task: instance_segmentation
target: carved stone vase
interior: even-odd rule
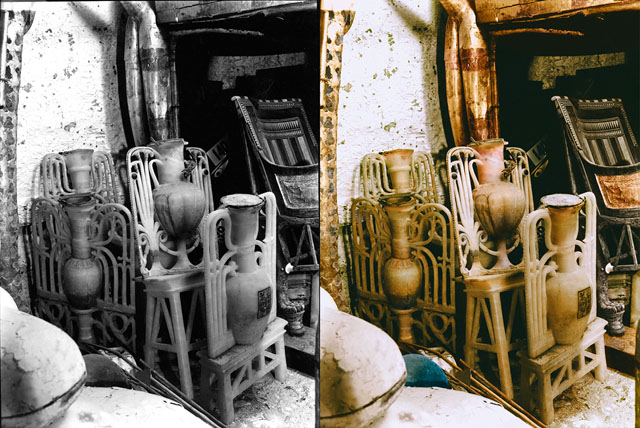
[[[391,179],[391,184],[396,193],[400,193],[411,192],[411,170],[413,151],[412,149],[396,149],[382,153]]]
[[[397,315],[399,324],[399,340],[410,343],[414,342],[412,327],[413,320],[411,314],[415,311],[417,300],[422,284],[422,271],[417,262],[411,258],[408,236],[408,224],[411,213],[414,209],[416,202],[412,195],[406,194],[397,194],[381,197],[380,201],[390,221],[391,233],[391,257],[384,265],[382,278],[384,291],[389,301],[392,312]]]
[[[228,209],[231,225],[230,239],[232,244],[236,246],[236,253],[232,259],[238,264],[235,275],[228,277],[226,283],[226,288],[228,307],[228,321],[236,343],[244,345],[252,344],[260,340],[267,326],[273,300],[273,291],[268,273],[257,264],[256,243],[258,231],[258,214],[265,202],[261,197],[247,194],[232,194],[221,198],[222,205]]]
[[[203,192],[197,185],[188,181],[184,175],[189,171],[185,169],[184,158],[184,139],[172,139],[157,142],[151,146],[159,153],[158,172],[158,181],[160,185],[153,190],[153,196],[155,212],[159,222],[170,237],[176,239],[175,250],[178,258],[172,268],[175,270],[191,268],[191,263],[187,256],[187,240],[199,225],[205,213],[206,207],[206,200]],[[174,246],[169,238],[167,244],[168,249]]]
[[[65,162],[71,181],[71,187],[78,193],[83,193],[92,191],[91,180],[91,174],[93,155],[94,149],[76,149],[64,153]]]
[[[490,237],[495,239],[496,244],[497,260],[492,268],[498,269],[507,268],[512,266],[507,254],[507,239],[519,225],[525,211],[526,203],[523,192],[514,184],[504,179],[504,156],[503,152],[505,143],[503,139],[494,139],[476,142],[470,145],[477,153],[478,186],[473,190],[473,197],[475,212],[478,220]]]
[[[578,232],[578,214],[585,201],[578,196],[565,194],[553,194],[542,197],[541,202],[548,210],[551,223],[551,241],[556,247],[556,253],[553,258],[557,265],[556,273],[546,280],[548,316],[549,324],[557,344],[573,344],[581,339],[587,326],[593,303],[592,299],[594,284],[591,284],[585,271],[578,265],[575,250],[575,245]]]
[[[69,218],[71,235],[71,257],[65,263],[63,270],[63,290],[69,301],[72,311],[78,315],[79,325],[79,341],[94,342],[92,327],[92,315],[97,305],[97,300],[103,288],[101,266],[91,255],[88,237],[89,223],[89,215],[96,205],[96,199],[90,194],[76,194],[62,197],[61,202]]]

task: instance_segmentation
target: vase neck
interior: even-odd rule
[[[504,148],[505,142],[501,139],[497,139],[478,142],[472,146],[476,153],[479,184],[483,184],[501,181],[504,168]]]
[[[91,174],[93,155],[93,149],[77,149],[64,153],[65,164],[69,173],[71,184],[71,188],[78,193],[82,193],[91,191]]]
[[[411,170],[413,150],[409,149],[398,149],[386,152],[383,154],[385,161],[391,180],[391,185],[396,192],[399,193],[409,192],[412,190],[411,185]]]
[[[558,266],[558,272],[571,272],[577,268],[577,261],[575,255],[575,243],[577,238],[579,225],[578,214],[583,204],[582,200],[572,195],[567,195],[577,199],[577,203],[573,205],[557,206],[551,206],[547,207],[549,214],[551,223],[550,240],[556,247],[557,252],[554,258]],[[542,202],[545,203],[545,197]]]
[[[62,200],[64,205],[70,222],[71,242],[71,247],[72,257],[79,259],[87,259],[90,257],[89,234],[88,230],[89,226],[89,216],[96,204],[96,199],[92,196],[72,196]]]
[[[158,166],[158,180],[160,184],[165,184],[184,180],[182,172],[185,168],[184,159],[184,150],[185,142],[181,139],[172,139],[157,142],[151,146],[158,152],[160,162]]]
[[[385,210],[390,221],[391,233],[391,250],[393,258],[402,259],[408,259],[410,256],[410,252],[408,228],[408,224],[410,216],[416,202],[412,201],[411,202],[395,206],[391,205],[385,206]]]
[[[226,196],[222,198],[222,203],[227,206],[231,223],[230,241],[237,247],[237,253],[235,259],[238,265],[238,273],[244,273],[253,272],[257,267],[255,252],[255,244],[258,233],[258,214],[261,208],[264,204],[264,200],[258,196],[252,195],[235,194]]]

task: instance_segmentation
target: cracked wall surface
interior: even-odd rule
[[[120,107],[116,61],[117,37],[119,28],[124,25],[122,8],[118,2],[101,1],[97,2],[37,2],[33,5],[36,12],[34,23],[24,39],[17,154],[19,175],[17,184],[19,213],[21,223],[30,222],[30,215],[26,209],[32,198],[38,196],[37,182],[40,162],[44,154],[80,148],[89,148],[116,153],[126,147]]]
[[[370,0],[357,3],[354,24],[345,37],[340,95],[337,150],[338,176],[338,205],[341,223],[349,221],[349,208],[351,199],[360,195],[357,187],[360,162],[364,155],[399,148],[406,148],[436,153],[447,147],[442,121],[438,89],[437,50],[437,37],[439,30],[446,22],[446,15],[437,0],[420,1],[412,0]],[[340,250],[342,265],[346,264],[342,246]]]

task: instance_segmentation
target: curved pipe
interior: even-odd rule
[[[463,146],[469,144],[469,139],[464,98],[462,77],[460,67],[458,47],[458,22],[450,15],[447,20],[445,32],[445,46],[444,50],[445,72],[447,102],[449,118],[454,141],[456,146]]]
[[[130,17],[139,21],[138,40],[138,48],[144,86],[144,94],[150,135],[151,139],[158,141],[169,139],[169,120],[168,116],[170,96],[170,71],[168,47],[155,21],[155,14],[147,1],[120,1]]]
[[[491,74],[488,50],[486,40],[477,25],[475,13],[467,0],[439,0],[451,18],[459,22],[458,31],[459,55],[469,129],[470,137],[476,140],[483,140],[490,138],[489,107],[491,99]]]

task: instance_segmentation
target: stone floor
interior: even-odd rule
[[[590,374],[584,377],[554,400],[555,418],[548,428],[625,428],[634,426],[635,414],[635,383],[633,378],[608,368],[604,382],[598,382]]]
[[[228,427],[233,428],[313,428],[315,424],[315,413],[316,393],[315,380],[311,377],[289,368],[287,377],[283,383],[277,381],[269,374],[235,399],[234,403],[236,418]]]

